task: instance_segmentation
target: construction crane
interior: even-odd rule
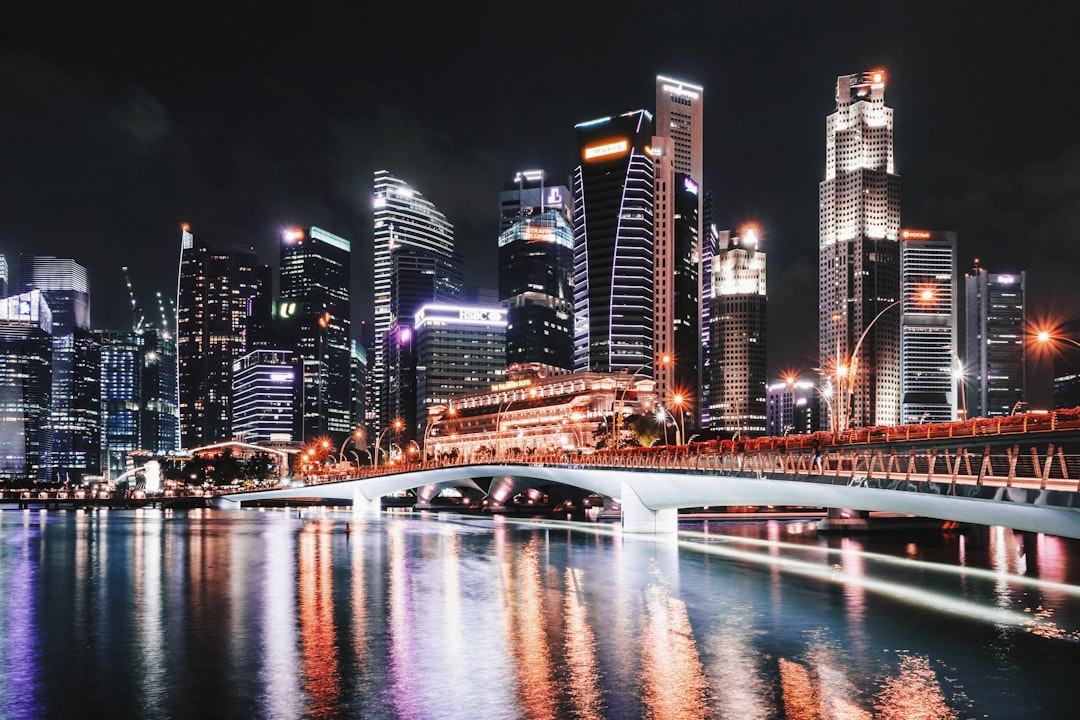
[[[135,333],[141,332],[143,328],[144,318],[136,300],[129,274],[129,269],[126,265],[122,267],[125,282],[129,294],[132,316],[132,327]]]

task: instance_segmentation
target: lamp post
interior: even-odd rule
[[[862,343],[878,320],[890,310],[902,304],[906,298],[902,298],[891,303],[881,310],[870,322],[865,328],[857,341],[846,369],[847,383],[847,406],[845,415],[842,419],[841,431],[847,430],[847,418],[851,415],[855,386],[858,374],[858,358]],[[921,291],[916,298],[920,302],[931,301],[934,297],[934,291],[928,288]],[[838,375],[840,370],[838,367]]]
[[[675,423],[676,433],[676,446],[681,445],[684,434],[684,407],[686,400],[682,393],[676,393],[672,398],[672,404],[679,410],[679,422]]]
[[[656,421],[662,424],[664,433],[664,441],[665,447],[668,443],[667,425],[669,416],[667,412],[662,406],[658,405],[654,415]]]
[[[953,374],[955,379],[959,386],[961,405],[959,412],[958,420],[967,421],[966,394],[966,385],[963,364],[958,355],[955,348],[952,343],[948,343],[947,346],[951,353],[956,365]]]
[[[380,449],[383,437],[392,429],[400,431],[403,426],[403,421],[399,418],[394,421],[392,425],[387,427],[379,435],[375,447],[375,452],[373,458],[373,466],[377,468]]]
[[[621,443],[621,429],[623,412],[625,397],[628,390],[634,386],[636,378],[644,371],[653,367],[656,361],[655,357],[654,359],[639,366],[631,376],[629,380],[618,396],[617,412],[613,420],[613,445],[616,450]],[[672,357],[666,354],[658,358],[662,365],[666,365],[672,363]]]
[[[344,450],[350,439],[354,440],[358,443],[364,436],[364,430],[361,428],[356,428],[353,433],[346,437],[339,450],[338,457],[338,462],[345,462],[344,455]]]

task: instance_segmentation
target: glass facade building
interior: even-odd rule
[[[415,316],[416,390],[415,437],[422,439],[429,410],[438,406],[448,406],[457,395],[488,389],[506,378],[506,312],[500,307],[429,304],[419,309]]]
[[[182,236],[177,303],[177,379],[181,446],[188,449],[232,439],[232,364],[246,349],[246,331],[250,302],[258,293],[258,262],[253,248],[232,247],[215,249],[196,239],[185,226]]]
[[[901,233],[901,273],[903,302],[901,306],[901,424],[912,424],[946,422],[958,419],[965,409],[961,400],[963,385],[958,381],[961,370],[957,346],[956,233],[905,229]],[[932,300],[922,298],[923,291],[932,292]]]
[[[517,371],[544,376],[570,373],[573,367],[573,276],[574,233],[562,207],[549,207],[521,217],[500,234],[498,241],[499,265],[499,300],[507,312],[506,345],[506,363]]]
[[[256,349],[242,356],[233,362],[233,434],[235,439],[252,444],[280,443],[290,442],[293,438],[295,413],[294,402],[295,370],[291,351],[272,349]]]
[[[392,325],[408,326],[412,315],[395,316],[393,309],[394,254],[409,253],[430,258],[439,269],[431,278],[435,298],[460,299],[463,283],[460,256],[454,250],[454,227],[434,204],[406,183],[384,170],[374,172],[374,197],[373,204],[374,242],[373,262],[374,284],[374,327],[373,358],[369,358],[368,415],[378,419],[377,426],[368,430],[375,435],[393,420],[387,352],[391,347]]]
[[[52,313],[41,292],[36,290],[0,299],[0,479],[19,479],[33,481],[49,481],[52,475],[44,461],[51,439],[53,324]]]
[[[351,246],[348,240],[317,227],[311,227],[306,230],[286,232],[282,237],[279,268],[281,301],[292,305],[294,312],[289,346],[295,350],[297,396],[293,435],[296,440],[306,442],[315,437],[329,436],[339,441],[349,434],[360,419],[354,417],[352,400],[353,380],[351,349]]]
[[[45,462],[52,480],[78,482],[85,474],[98,474],[100,462],[100,393],[97,349],[90,336],[90,297],[88,276],[85,268],[74,260],[49,256],[22,256],[20,271],[20,292],[38,289],[52,311],[53,329],[51,439]]]
[[[574,217],[574,372],[644,372],[652,366],[654,354],[654,257],[653,230],[654,170],[650,147],[653,136],[652,114],[642,109],[576,125],[579,164],[573,173]]]
[[[1025,337],[1026,315],[1026,273],[1010,274],[988,273],[983,267],[976,267],[965,276],[965,336],[964,373],[967,386],[966,398],[970,417],[1009,416],[1026,400],[1026,352]]]

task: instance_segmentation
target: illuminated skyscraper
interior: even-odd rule
[[[351,246],[348,240],[318,227],[311,227],[305,230],[294,230],[283,233],[280,251],[280,296],[282,303],[290,303],[295,312],[294,335],[289,346],[295,349],[297,394],[296,415],[293,432],[294,439],[306,442],[315,437],[329,436],[339,441],[352,432],[360,418],[354,418],[352,401],[353,379],[351,353]]]
[[[820,362],[835,382],[853,367],[855,383],[845,413],[849,425],[896,424],[900,418],[900,313],[895,307],[879,318],[879,314],[900,299],[899,241],[900,219],[900,181],[893,164],[893,110],[885,105],[885,72],[875,71],[838,77],[836,85],[836,111],[827,118],[825,178],[819,185],[819,336]]]
[[[992,274],[977,266],[965,276],[965,340],[964,369],[968,390],[966,394],[969,416],[974,417],[1008,416],[1026,400],[1026,351],[1025,338],[1026,316],[1026,273],[1010,274]]]
[[[41,291],[33,290],[0,300],[0,479],[27,479],[39,481],[51,481],[51,473],[44,463],[44,456],[50,445],[52,404],[51,399],[52,383],[53,323],[52,314]]]
[[[569,189],[562,185],[546,186],[542,170],[518,174],[513,189],[500,193],[499,278],[499,301],[507,310],[506,361],[512,373],[547,375],[571,373],[573,365],[573,273],[574,243],[572,203]]]
[[[295,370],[291,351],[264,348],[254,350],[241,356],[233,363],[233,432],[235,439],[258,444],[289,442],[293,439],[295,416],[294,400]]]
[[[656,356],[670,356],[673,362],[657,364],[655,371],[657,397],[663,402],[677,394],[687,399],[688,416],[699,420],[702,416],[702,319],[709,309],[702,305],[702,258],[703,112],[703,87],[663,76],[656,76],[656,124],[652,147],[655,175],[654,222],[655,266],[654,352]]]
[[[758,435],[766,432],[766,369],[767,309],[766,256],[758,248],[759,239],[755,229],[748,228],[739,236],[730,236],[726,231],[719,233],[719,239],[726,247],[712,259],[712,283],[710,317],[710,401],[709,416],[712,430],[728,434],[738,433]]]
[[[573,173],[574,211],[574,372],[630,372],[650,376],[654,355],[653,213],[654,171],[649,148],[653,137],[652,116],[647,110],[637,110],[576,125],[580,164]]]
[[[958,374],[961,369],[957,347],[956,233],[906,229],[901,231],[902,314],[901,327],[901,386],[902,394],[901,423],[936,423],[956,420],[963,410]],[[923,290],[932,293],[932,299],[922,299]]]
[[[203,242],[196,240],[185,225],[182,232],[181,261],[178,281],[177,330],[178,391],[181,445],[186,449],[231,439],[232,362],[246,350],[246,331],[249,302],[258,292],[258,264],[254,249],[238,247],[212,249]]]
[[[453,226],[442,212],[420,193],[384,169],[374,172],[374,194],[373,211],[374,233],[374,358],[369,371],[368,413],[379,419],[377,427],[369,428],[374,434],[391,422],[389,395],[390,374],[388,367],[387,349],[393,324],[397,321],[407,326],[412,316],[395,317],[392,307],[394,252],[400,250],[436,260],[440,270],[431,277],[436,298],[456,299],[460,297],[463,285],[460,256],[455,253]]]
[[[53,329],[51,438],[45,464],[50,470],[52,480],[78,482],[85,474],[97,474],[100,469],[100,409],[99,354],[90,334],[90,296],[86,268],[73,260],[46,256],[22,256],[20,271],[20,291],[40,290],[52,313]]]

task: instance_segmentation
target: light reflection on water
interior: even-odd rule
[[[368,519],[336,511],[163,512],[162,511],[0,512],[0,717],[505,718],[955,718],[1071,717],[1073,670],[1080,662],[1080,605],[1075,542],[992,529],[970,537],[905,539],[892,549],[865,537],[816,539],[794,524],[768,523],[754,527],[705,525],[672,540],[621,536],[613,526],[399,515]]]

